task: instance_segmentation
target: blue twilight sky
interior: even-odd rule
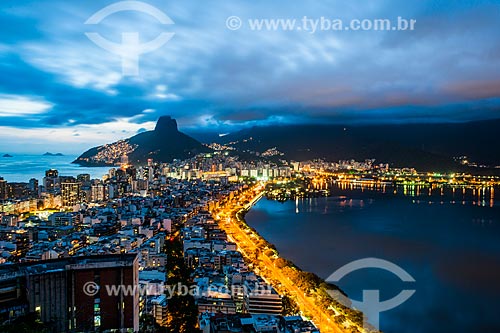
[[[445,122],[500,118],[500,2],[496,1],[436,0],[405,1],[397,0],[294,1],[163,1],[145,0],[171,18],[174,24],[164,25],[146,13],[123,11],[106,17],[98,25],[85,25],[86,20],[99,10],[118,1],[1,0],[0,8],[0,152],[30,152],[57,151],[78,153],[89,147],[129,136],[145,129],[152,129],[159,115],[173,115],[183,130],[228,132],[254,124],[293,123]],[[304,16],[310,19],[342,19],[347,26],[352,19],[389,19],[394,23],[399,16],[417,20],[414,31],[312,31],[305,29],[290,31],[251,31],[248,19],[295,19],[300,25]],[[84,32],[96,32],[109,41],[120,43],[123,32],[139,32],[141,42],[151,41],[163,32],[175,33],[173,38],[157,50],[140,56],[139,76],[123,76],[120,56],[104,50],[89,40]],[[242,26],[238,31],[226,28],[227,18],[234,15],[241,18]]]

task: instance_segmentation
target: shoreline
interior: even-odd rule
[[[277,250],[275,245],[267,240],[266,238],[259,234],[257,230],[249,225],[245,219],[246,215],[252,208],[255,205],[266,195],[262,191],[262,195],[251,205],[247,208],[241,210],[236,213],[239,215],[238,219],[242,222],[263,240],[272,246],[280,257],[292,264],[294,268],[304,273],[313,274],[317,276],[316,273],[303,270],[292,261],[279,255],[279,251]],[[346,297],[348,297],[347,293],[338,286],[330,283],[328,284],[338,291]],[[270,199],[266,197],[267,200],[273,200],[271,201],[281,202],[275,199]],[[320,278],[323,283],[328,283],[324,279]],[[293,201],[293,199],[289,199],[286,201]]]
[[[436,304],[448,315],[455,313],[456,293],[469,298],[475,309],[464,324],[469,328],[477,324],[480,313],[488,313],[489,298],[477,294],[471,278],[460,279],[469,285],[447,284],[446,275],[453,272],[450,267],[437,266],[443,259],[482,271],[488,269],[487,263],[480,262],[481,252],[494,253],[498,251],[493,235],[498,232],[498,204],[493,207],[473,204],[475,198],[464,199],[469,201],[455,203],[450,189],[440,200],[439,190],[433,192],[433,199],[429,199],[427,191],[422,193],[421,202],[409,195],[399,191],[397,197],[390,193],[387,198],[380,193],[380,189],[369,190],[353,189],[334,186],[332,196],[343,199],[321,198],[290,200],[284,203],[277,200],[261,201],[250,214],[244,216],[246,222],[260,232],[295,262],[312,272],[318,272],[325,277],[332,272],[322,264],[329,259],[324,251],[334,230],[344,230],[332,237],[332,242],[340,242],[330,254],[336,256],[336,267],[354,259],[371,257],[376,250],[377,256],[396,263],[412,274],[417,281],[426,282],[416,285],[417,295],[407,304],[383,315],[383,330],[406,331],[406,326],[400,321],[401,317],[412,313],[412,306],[421,307],[424,311],[410,320],[413,326],[424,320],[429,308],[423,295],[431,293],[440,298]],[[393,249],[392,244],[378,245],[387,235],[394,237],[396,246],[409,240],[406,250],[419,255],[414,257]],[[366,289],[365,278],[361,278],[352,283],[341,283],[347,293],[357,296],[356,291]],[[363,246],[344,250],[343,245],[356,241],[360,238],[372,240]],[[382,277],[378,288],[396,294],[400,287],[381,284],[391,279]],[[438,332],[439,322],[429,320],[425,325],[428,332]],[[498,271],[493,269],[484,282],[494,283],[493,278]],[[438,240],[445,235],[449,238],[449,245],[441,245]],[[322,224],[323,218],[335,218],[335,223]],[[484,315],[489,325],[493,325],[494,316]],[[482,242],[481,247],[472,247],[470,242]],[[327,216],[322,215],[325,207],[329,207]],[[464,329],[454,324],[457,333]],[[319,241],[311,245],[310,238]],[[460,198],[463,193],[457,192]],[[298,208],[301,214],[295,213]],[[352,198],[352,206],[348,205]],[[372,203],[369,198],[375,198]]]
[[[314,273],[304,271],[289,260],[280,256],[275,246],[269,242],[246,223],[245,216],[254,205],[260,201],[266,192],[265,188],[254,195],[248,203],[235,209],[229,209],[229,215],[225,224],[219,217],[218,222],[221,228],[227,232],[230,239],[237,244],[239,250],[255,271],[260,275],[283,297],[288,297],[301,309],[301,314],[312,319],[323,332],[334,332],[338,333],[349,332],[368,332],[363,327],[363,314],[339,303],[328,291],[336,291],[347,297],[346,293],[336,286],[328,284]],[[370,329],[370,333],[379,331]]]

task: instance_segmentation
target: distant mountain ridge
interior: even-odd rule
[[[379,162],[386,162],[399,167],[414,167],[420,170],[433,170],[440,171],[463,170],[464,168],[453,160],[453,157],[465,155],[475,162],[492,166],[500,165],[500,136],[496,135],[500,127],[500,119],[467,123],[429,124],[357,125],[292,125],[257,127],[248,128],[222,137],[216,141],[223,144],[238,142],[233,145],[238,151],[255,151],[261,153],[273,147],[284,153],[287,159],[302,160],[322,158],[332,161],[351,159],[360,160],[374,158]]]
[[[178,130],[177,122],[169,116],[162,116],[159,119],[154,130],[143,132],[127,139],[118,141],[113,143],[92,148],[82,154],[73,163],[85,166],[114,166],[119,164],[125,154],[130,164],[144,164],[151,158],[156,161],[165,162],[170,162],[174,159],[184,159],[192,157],[197,154],[212,151],[203,145],[198,141]]]
[[[380,163],[387,163],[395,167],[413,167],[422,171],[469,171],[469,168],[454,161],[454,157],[466,155],[470,161],[491,166],[500,166],[500,136],[496,135],[500,126],[500,119],[467,123],[427,124],[351,125],[297,125],[257,126],[216,138],[216,142],[223,144],[231,144],[243,159],[252,159],[266,151],[274,148],[285,155],[276,158],[301,161],[320,158],[332,161],[355,159],[359,161],[374,158]],[[81,155],[73,162],[85,166],[108,166],[120,164],[125,154],[130,164],[145,164],[150,157],[156,161],[169,162],[175,159],[187,159],[197,154],[213,151],[195,139],[178,131],[177,122],[170,117],[164,116],[159,119],[154,130],[138,134],[130,138],[113,143],[92,148]],[[477,171],[491,172],[487,169],[473,168]]]
[[[65,156],[61,153],[53,153],[47,152],[42,155],[43,156],[48,156],[55,157],[53,156],[58,157]]]

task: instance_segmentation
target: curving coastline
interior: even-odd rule
[[[346,294],[339,288],[326,282],[313,273],[303,271],[292,262],[280,256],[275,246],[268,242],[254,229],[248,226],[245,220],[245,215],[266,193],[265,184],[258,184],[226,204],[214,213],[221,228],[227,232],[229,238],[238,245],[239,249],[251,266],[257,272],[282,295],[289,297],[300,309],[302,314],[313,319],[323,332],[334,332],[338,333],[347,332],[379,332],[374,329],[365,329],[367,325],[363,321],[363,314],[340,303],[338,299],[332,298],[332,291],[344,301]]]

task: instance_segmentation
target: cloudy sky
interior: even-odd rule
[[[0,4],[0,152],[30,152],[57,151],[77,153],[89,147],[129,136],[145,129],[152,129],[159,115],[172,115],[187,132],[210,130],[222,133],[257,124],[296,123],[445,122],[500,118],[500,6],[498,1],[402,1],[398,0],[300,1],[145,1],[169,17],[173,24],[165,24],[147,13],[129,10],[115,13],[94,25],[84,24],[93,14],[118,1],[2,0]],[[344,25],[355,19],[388,19],[395,23],[398,17],[417,20],[413,31],[313,31],[305,29],[268,31],[251,29],[249,19],[295,19],[299,27],[305,15],[309,19],[343,20]],[[165,32],[174,34],[170,40],[157,50],[139,56],[139,75],[123,75],[122,56],[104,50],[87,38],[85,32],[93,32],[114,43],[122,43],[122,33],[138,32],[141,43],[149,42]],[[241,29],[227,29],[227,18],[236,15],[241,19]]]

